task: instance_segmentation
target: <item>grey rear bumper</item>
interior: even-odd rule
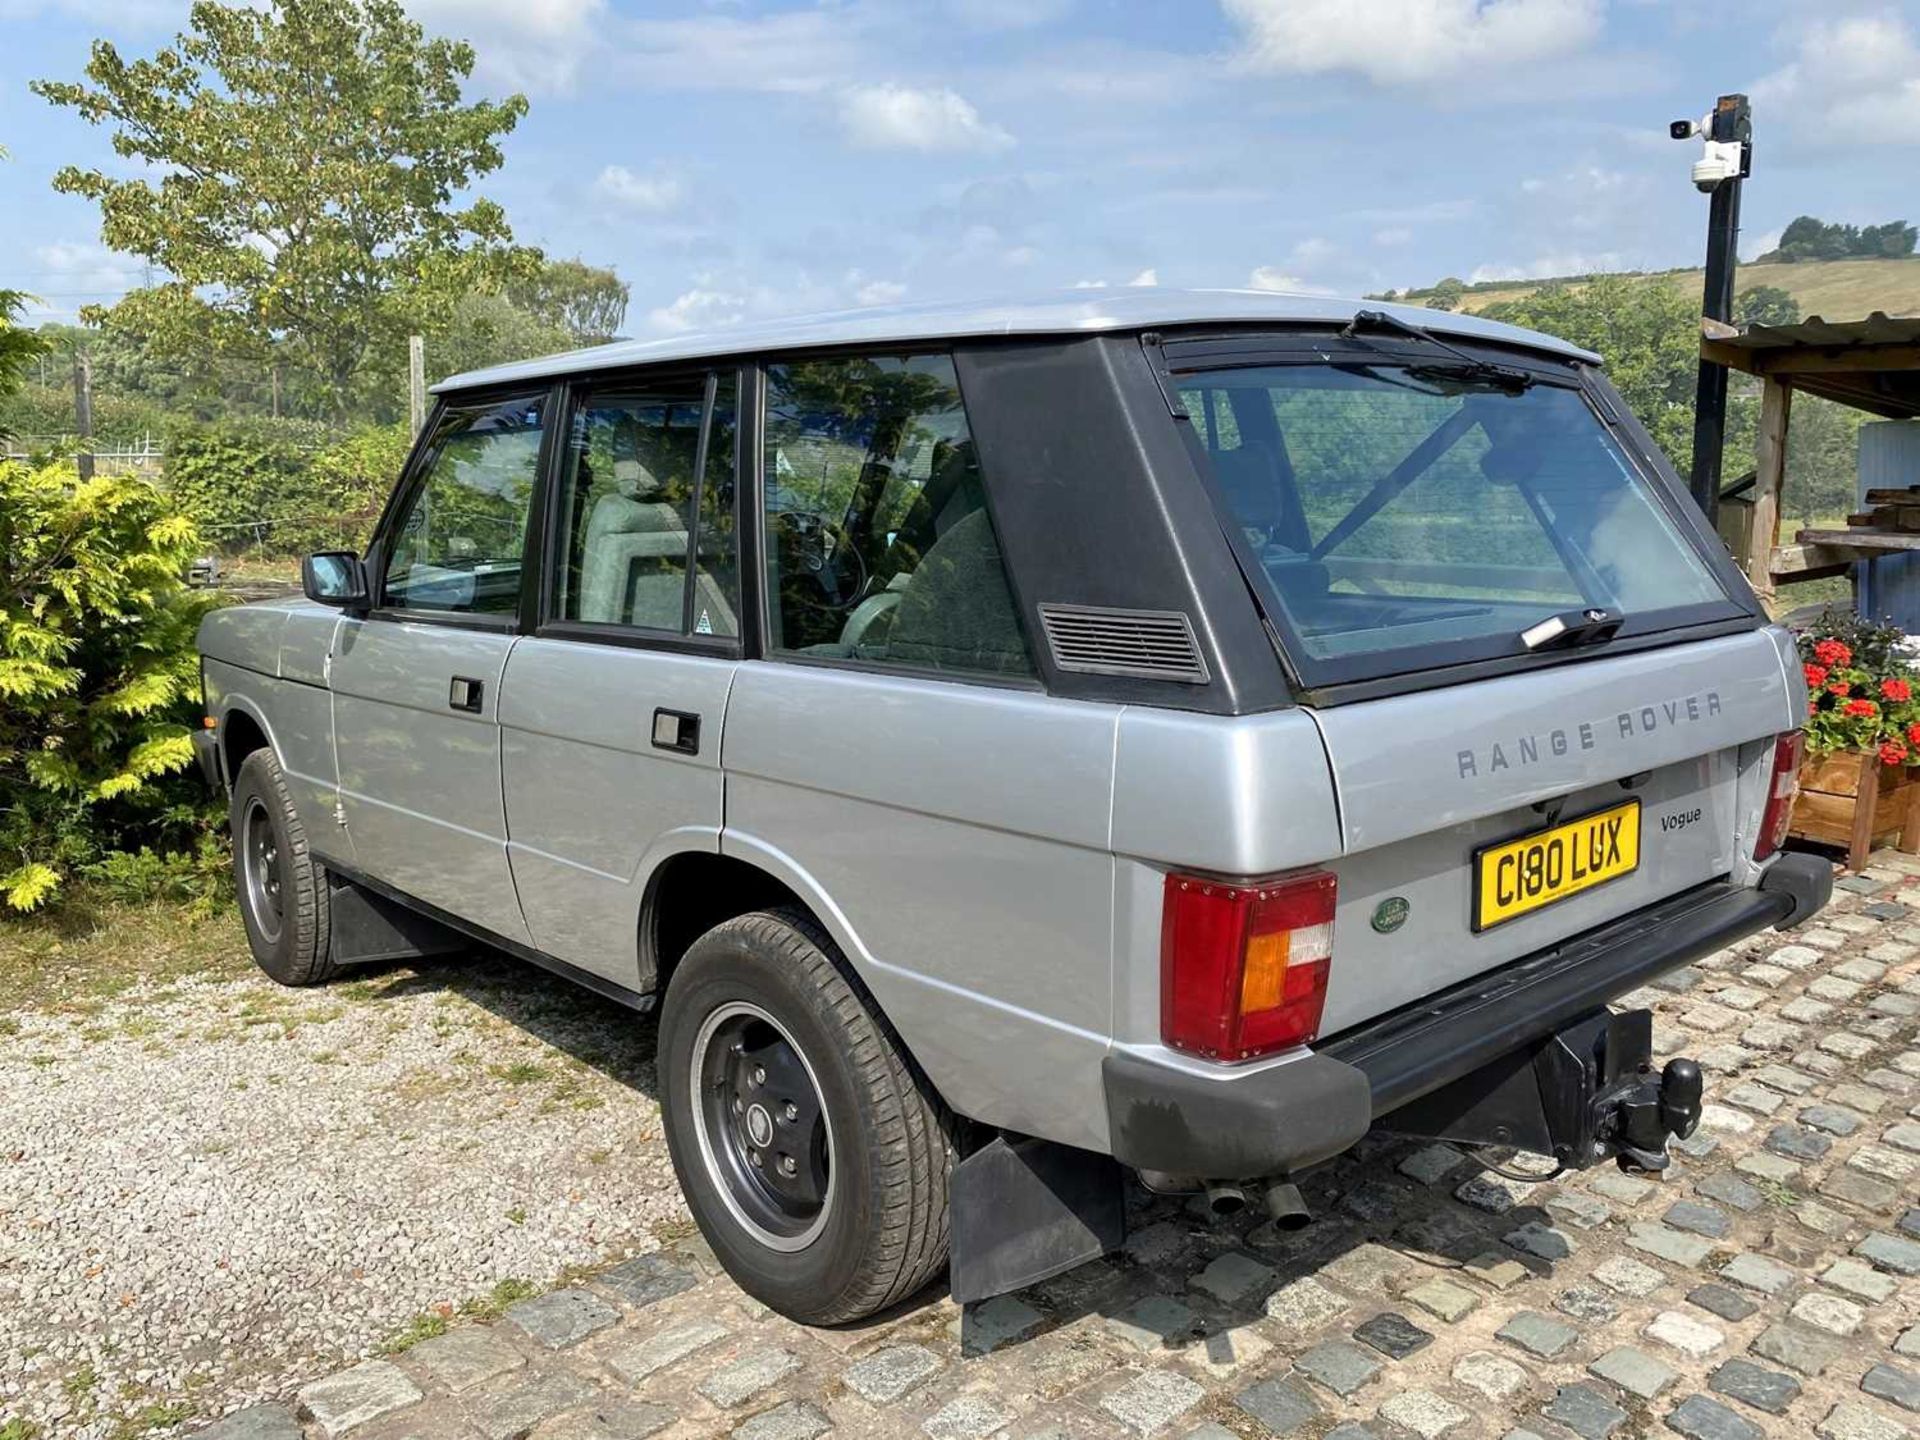
[[[1789,854],[1777,858],[1756,890],[1713,881],[1319,1043],[1312,1053],[1289,1063],[1240,1073],[1226,1066],[1205,1075],[1118,1051],[1103,1061],[1103,1080],[1114,1158],[1137,1168],[1207,1178],[1250,1179],[1298,1172],[1338,1154],[1364,1135],[1376,1119],[1543,1037],[1651,979],[1771,925],[1799,923],[1824,905],[1831,893],[1831,865],[1815,857]]]

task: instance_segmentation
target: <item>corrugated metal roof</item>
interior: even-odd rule
[[[1920,418],[1920,318],[1894,318],[1876,311],[1862,320],[1831,322],[1817,316],[1791,325],[1752,326],[1736,334],[1703,338],[1702,356],[1750,373],[1779,377],[1796,389],[1889,419]]]
[[[1894,318],[1877,311],[1862,320],[1830,322],[1816,315],[1791,325],[1755,325],[1716,343],[1740,350],[1763,351],[1792,347],[1825,349],[1875,345],[1891,346],[1920,344],[1920,318]]]
[[[1079,334],[1211,323],[1344,324],[1360,309],[1382,309],[1441,334],[1521,345],[1597,365],[1601,357],[1559,339],[1472,315],[1371,301],[1236,290],[1184,290],[1153,287],[1072,290],[1042,297],[991,303],[938,303],[876,307],[748,323],[710,332],[647,340],[628,340],[452,376],[432,388],[437,391],[555,376],[598,368],[856,344],[891,345],[969,338]]]

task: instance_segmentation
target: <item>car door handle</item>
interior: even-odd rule
[[[450,709],[467,713],[480,713],[483,707],[484,686],[480,679],[456,675],[451,679],[448,704]]]
[[[660,708],[653,711],[652,743],[654,747],[690,755],[698,755],[699,745],[700,715]]]

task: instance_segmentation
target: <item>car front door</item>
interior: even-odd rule
[[[736,372],[725,368],[637,375],[574,387],[545,527],[550,534],[538,629],[513,647],[500,701],[511,870],[534,944],[552,956],[630,989],[639,987],[639,919],[647,881],[661,860],[685,849],[718,851],[723,814],[721,727],[741,648],[735,471]]]
[[[530,944],[507,860],[499,716],[503,677],[519,631],[529,523],[539,495],[551,397],[543,390],[444,404],[372,548],[374,608],[340,625],[329,660],[340,775],[341,816],[352,835],[357,866],[366,876],[517,944]]]

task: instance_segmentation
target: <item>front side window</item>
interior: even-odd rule
[[[652,378],[590,391],[575,405],[563,463],[565,558],[559,577],[556,615],[564,620],[727,637],[738,633],[738,574],[734,520],[734,374]]]
[[[770,641],[774,651],[944,672],[1028,678],[1035,673],[985,502],[984,488],[951,358],[937,354],[812,360],[769,366],[764,460]]]
[[[485,404],[449,406],[441,415],[429,443],[426,472],[397,528],[385,570],[382,603],[389,608],[465,614],[514,614],[519,608],[523,545],[535,487],[542,436],[543,397],[525,397]]]
[[[1454,661],[1525,652],[1519,633],[1562,611],[1601,608],[1624,615],[1623,635],[1704,619],[1703,608],[1738,613],[1717,578],[1577,389],[1558,384],[1477,382],[1395,365],[1302,363],[1229,369],[1181,376],[1178,383],[1211,468],[1214,487],[1256,559],[1300,660],[1341,667],[1329,680],[1425,668]]]

